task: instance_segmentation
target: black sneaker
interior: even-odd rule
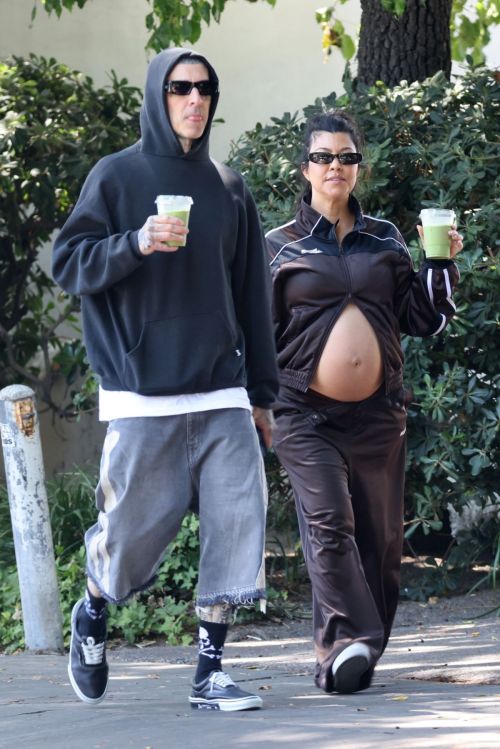
[[[221,671],[212,671],[208,678],[198,684],[194,684],[189,700],[193,709],[206,710],[236,711],[262,708],[262,699],[237,687],[229,675]]]
[[[81,700],[87,703],[96,704],[102,701],[106,694],[108,679],[108,667],[106,659],[105,640],[97,641],[93,636],[81,637],[77,630],[77,616],[80,608],[84,603],[83,597],[73,607],[71,619],[71,638],[68,669],[69,678],[74,691]]]

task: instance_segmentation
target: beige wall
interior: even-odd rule
[[[215,128],[212,138],[212,151],[215,158],[224,159],[227,154],[230,141],[254,126],[257,121],[266,122],[272,116],[296,110],[333,90],[340,90],[344,64],[340,53],[336,52],[324,64],[321,47],[321,31],[315,20],[314,12],[322,0],[278,0],[274,8],[261,1],[255,4],[240,0],[231,0],[224,11],[221,24],[214,24],[204,30],[201,40],[194,47],[209,58],[221,78],[221,96],[218,113],[226,122]],[[107,73],[112,69],[135,85],[143,86],[148,56],[145,51],[146,33],[144,18],[151,6],[144,0],[90,0],[84,9],[49,17],[40,7],[33,24],[30,19],[34,0],[0,0],[0,57],[12,54],[26,55],[30,52],[51,56],[89,75],[101,86],[108,81]],[[350,6],[340,10],[346,24],[354,35],[359,19],[359,0],[351,0]]]

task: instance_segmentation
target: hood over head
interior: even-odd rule
[[[195,58],[207,67],[211,81],[218,84],[218,78],[212,66],[204,57],[191,50],[183,48],[170,48],[159,53],[151,62],[148,67],[143,102],[140,114],[141,140],[141,151],[161,156],[180,157],[191,160],[209,159],[209,140],[211,125],[219,97],[218,93],[211,97],[209,116],[203,135],[194,141],[189,152],[184,153],[179,140],[172,128],[168,114],[164,86],[172,69],[185,58]]]

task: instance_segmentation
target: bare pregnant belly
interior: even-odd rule
[[[344,310],[330,333],[309,388],[323,395],[341,401],[360,401],[370,396],[379,388],[383,381],[383,366],[378,341],[371,325],[356,305],[349,304]]]

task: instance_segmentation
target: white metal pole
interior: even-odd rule
[[[26,649],[46,652],[63,652],[62,621],[49,512],[45,484],[44,470],[38,420],[33,389],[23,385],[13,385],[0,390],[0,427],[19,581]]]

